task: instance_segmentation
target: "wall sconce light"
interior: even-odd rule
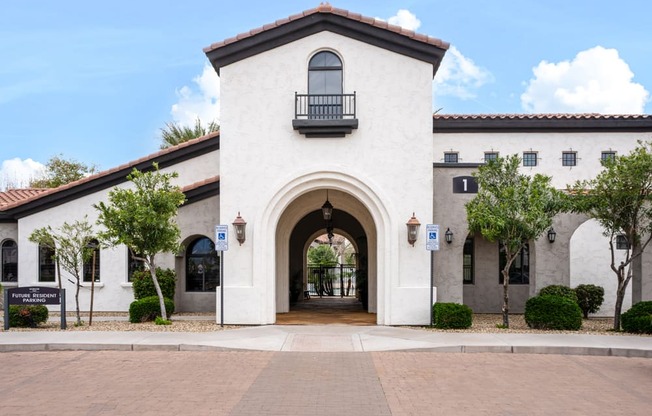
[[[555,242],[556,236],[557,233],[555,231],[553,227],[551,227],[548,231],[547,236],[549,243],[551,243]]]
[[[245,242],[246,238],[246,223],[244,219],[240,216],[240,212],[238,212],[238,214],[236,218],[233,223],[234,229],[236,234],[236,238],[240,245],[241,245]]]
[[[408,243],[414,246],[414,244],[417,240],[420,226],[420,223],[413,212],[413,214],[406,224],[407,228],[407,235]]]
[[[453,239],[453,233],[448,227],[445,233],[445,239],[446,243],[451,244]]]

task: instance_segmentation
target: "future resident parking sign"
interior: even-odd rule
[[[426,249],[430,251],[439,251],[439,224],[426,224],[426,238],[427,236],[426,245]]]

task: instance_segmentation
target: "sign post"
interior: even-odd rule
[[[215,225],[215,250],[220,252],[220,270],[219,274],[220,290],[220,326],[223,327],[224,323],[224,279],[223,266],[224,252],[228,250],[228,225]]]
[[[46,287],[30,286],[32,287],[21,287],[5,289],[4,294],[4,329],[8,330],[10,326],[9,317],[9,305],[38,305],[61,304],[61,324],[60,328],[63,330],[67,328],[66,321],[66,308],[65,289],[61,289]]]
[[[430,296],[429,310],[430,312],[430,325],[432,326],[434,322],[433,309],[434,295],[433,297],[434,277],[434,255],[433,251],[439,251],[439,224],[426,224],[426,234],[427,238],[426,243],[426,248],[430,253],[431,262],[430,267],[430,288],[429,286]]]

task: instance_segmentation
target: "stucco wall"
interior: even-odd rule
[[[238,276],[232,287],[226,286],[229,302],[243,310],[231,319],[240,323],[272,323],[275,318],[275,276],[268,273],[275,268],[275,229],[281,212],[271,212],[270,204],[282,211],[288,205],[276,205],[285,186],[298,178],[322,172],[341,174],[364,183],[370,193],[369,197],[382,202],[373,219],[383,230],[378,237],[385,240],[378,245],[379,272],[379,320],[386,324],[427,322],[428,318],[428,294],[422,290],[428,286],[429,260],[424,250],[407,246],[405,223],[414,211],[423,223],[432,217],[431,193],[432,189],[431,151],[432,123],[431,113],[432,67],[425,63],[329,32],[322,32],[221,68],[221,176],[221,223],[231,223],[239,210],[248,222],[248,242],[231,250],[226,268],[229,275]],[[343,63],[344,93],[357,92],[357,113],[359,128],[345,138],[307,138],[292,129],[294,114],[294,92],[306,93],[308,61],[314,53],[325,48],[339,54]],[[325,180],[314,187],[342,189],[334,180]]]

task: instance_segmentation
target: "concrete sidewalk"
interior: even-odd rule
[[[295,326],[271,325],[267,326],[247,327],[214,332],[187,333],[183,332],[136,332],[132,331],[114,332],[86,331],[18,331],[0,332],[0,352],[23,351],[94,350],[153,351],[251,350],[260,351],[324,352],[387,351],[474,352],[559,354],[638,357],[652,358],[652,337],[612,335],[481,333],[445,333],[398,327],[329,325],[323,326]]]

